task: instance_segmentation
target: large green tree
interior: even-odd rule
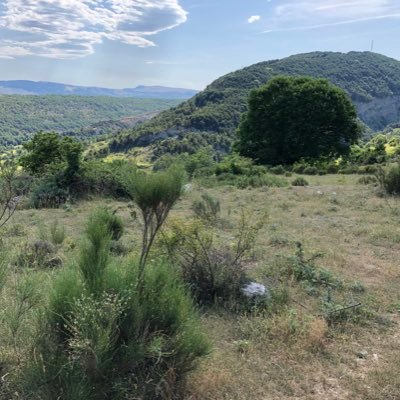
[[[68,179],[79,171],[81,158],[83,150],[82,144],[69,137],[62,137],[58,134],[54,132],[37,132],[32,140],[24,144],[25,153],[20,159],[20,164],[28,171],[32,174],[39,176],[56,169],[61,169],[66,163],[65,174]]]
[[[362,130],[357,120],[356,110],[347,94],[341,89],[331,84],[327,80],[304,77],[276,77],[260,89],[251,92],[248,103],[248,111],[244,115],[238,131],[238,141],[236,145],[240,154],[250,157],[263,164],[291,164],[302,158],[312,158],[347,153],[350,147],[360,136]]]

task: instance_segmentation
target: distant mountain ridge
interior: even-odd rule
[[[58,95],[46,95],[42,96],[34,95],[5,95],[0,97],[0,149],[20,144],[30,139],[34,133],[41,130],[46,131],[53,131],[85,139],[131,128],[162,111],[177,105],[182,101],[181,99],[123,98],[101,96],[93,97],[72,95],[68,96]]]
[[[146,98],[181,99],[188,99],[199,92],[195,90],[182,88],[175,88],[160,86],[147,86],[141,85],[134,88],[114,89],[98,87],[90,87],[43,81],[17,80],[9,80],[5,81],[0,81],[0,95],[68,95],[91,96],[123,97]]]
[[[282,59],[258,63],[218,78],[203,91],[174,108],[161,113],[151,120],[112,139],[110,143],[111,151],[126,151],[133,147],[139,147],[143,142],[147,146],[157,142],[158,148],[163,147],[171,151],[181,151],[201,145],[211,145],[216,149],[232,142],[242,114],[247,108],[247,101],[250,91],[263,85],[276,76],[307,76],[326,79],[345,90],[350,96],[358,110],[358,116],[371,131],[378,131],[393,123],[400,122],[400,61],[373,52],[352,52],[346,53],[314,52],[295,55]]]

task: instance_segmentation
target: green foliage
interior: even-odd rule
[[[30,205],[35,208],[57,208],[66,202],[69,196],[69,192],[67,188],[63,187],[59,174],[49,174],[42,177],[36,181],[31,190],[29,197]]]
[[[301,177],[296,177],[292,182],[292,186],[308,186],[309,184],[307,180],[305,178]]]
[[[81,248],[79,267],[84,282],[89,292],[94,295],[101,293],[104,287],[104,271],[108,262],[111,235],[109,212],[105,209],[99,209],[90,216],[85,231],[87,239],[83,244]]]
[[[234,234],[234,241],[229,245],[219,243],[217,233],[210,225],[199,219],[190,221],[176,220],[169,224],[167,230],[163,232],[161,243],[165,249],[172,263],[177,264],[181,267],[183,278],[198,303],[203,305],[218,304],[234,309],[241,308],[244,303],[240,289],[248,280],[244,265],[245,260],[253,250],[258,233],[264,225],[264,218],[256,222],[252,221],[248,214],[242,211],[241,218]]]
[[[99,208],[96,214],[99,221],[108,227],[108,230],[112,241],[118,241],[121,237],[123,233],[124,229],[124,225],[122,219],[116,215],[116,211],[112,212],[106,208]]]
[[[139,283],[141,280],[147,259],[150,251],[158,232],[164,223],[171,209],[182,195],[185,176],[183,170],[177,167],[172,167],[166,171],[156,172],[149,174],[143,173],[128,167],[122,176],[122,180],[131,199],[140,210],[142,215],[143,225],[142,247],[139,265],[140,270]]]
[[[58,220],[55,220],[50,226],[50,234],[51,240],[54,245],[59,245],[63,243],[65,239],[66,235],[65,225],[60,225]]]
[[[393,195],[400,196],[400,163],[390,166],[386,169],[382,168],[378,169],[377,173],[375,175],[382,189],[388,194]]]
[[[11,147],[22,143],[30,139],[37,131],[56,131],[71,134],[81,139],[89,139],[98,135],[120,131],[125,125],[115,123],[111,125],[106,121],[115,120],[127,117],[139,117],[148,112],[158,112],[179,104],[178,100],[123,98],[102,97],[62,96],[55,95],[45,96],[1,95],[0,100],[0,121],[2,121],[0,128],[0,147]],[[90,129],[85,129],[92,124],[97,124]]]
[[[178,155],[164,154],[154,163],[153,170],[158,171],[167,169],[173,165],[176,164],[182,165],[190,179],[197,176],[207,175],[212,168],[214,167],[215,163],[212,148],[207,146],[191,154],[185,152]]]
[[[238,131],[238,140],[237,147],[242,155],[250,156],[260,163],[265,164],[291,164],[304,157],[315,158],[337,154],[345,154],[349,152],[350,144],[354,143],[361,135],[361,130],[356,118],[356,111],[350,100],[344,91],[332,85],[326,80],[302,77],[298,78],[276,77],[265,86],[250,93],[248,111],[244,116]]]
[[[145,271],[142,277],[143,285],[138,292],[138,281],[141,274],[138,264],[125,260],[110,264],[107,257],[109,237],[108,224],[100,216],[100,210],[90,218],[86,231],[87,241],[82,245],[79,262],[79,274],[73,266],[62,271],[54,285],[50,301],[39,323],[35,354],[25,374],[27,392],[41,399],[50,400],[57,398],[80,400],[122,399],[126,398],[155,399],[175,398],[182,388],[187,373],[192,370],[198,358],[208,353],[209,345],[200,328],[196,312],[174,268],[168,265],[157,263]]]
[[[337,289],[343,287],[343,282],[334,276],[328,270],[316,267],[313,262],[316,258],[320,257],[320,254],[314,254],[311,258],[307,259],[305,257],[303,247],[301,243],[297,243],[297,248],[296,253],[292,260],[292,262],[289,273],[298,281],[305,281],[313,285],[318,286],[322,286]]]
[[[221,209],[219,200],[213,197],[207,193],[201,195],[201,200],[194,201],[192,205],[192,209],[195,215],[202,220],[214,226],[217,223]]]
[[[124,151],[137,145],[137,138],[155,139],[160,132],[169,132],[177,134],[179,138],[162,140],[157,143],[157,149],[163,154],[165,145],[165,152],[175,154],[181,147],[181,143],[190,137],[185,144],[185,153],[190,148],[195,151],[194,136],[207,136],[208,145],[212,144],[214,149],[228,151],[234,139],[235,132],[239,125],[241,114],[247,110],[247,100],[251,90],[259,88],[278,75],[289,76],[307,76],[317,78],[325,78],[348,93],[353,101],[363,104],[374,100],[400,94],[400,65],[399,61],[377,54],[368,52],[351,52],[346,54],[327,52],[315,52],[311,53],[295,55],[287,58],[258,63],[223,76],[213,82],[203,91],[191,99],[170,110],[161,113],[150,121],[132,130],[124,132],[110,141],[110,151]],[[399,119],[398,113],[384,118],[379,108],[375,109],[367,108],[358,115],[367,126],[376,131]],[[225,136],[223,142],[218,142],[221,135]]]
[[[79,170],[80,166],[81,156],[83,149],[82,145],[78,142],[68,137],[62,138],[55,132],[40,132],[34,135],[32,140],[24,144],[25,154],[20,158],[20,162],[23,167],[33,175],[41,176],[50,170],[60,170],[63,163],[66,163],[66,169],[64,174],[67,181],[70,181]]]
[[[19,194],[17,188],[17,171],[17,166],[14,160],[9,161],[0,163],[0,229],[10,220],[14,213],[19,203],[20,199],[19,197],[15,197]]]
[[[269,168],[269,172],[270,172],[276,175],[284,175],[286,171],[284,167],[282,165],[279,165]]]
[[[81,195],[93,194],[118,198],[127,198],[128,196],[125,187],[121,181],[121,172],[124,168],[126,163],[123,161],[114,161],[110,163],[96,160],[91,160],[83,163],[80,174],[80,178],[74,186],[75,192]]]

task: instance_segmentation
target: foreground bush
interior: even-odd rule
[[[164,263],[155,263],[143,272],[143,284],[139,293],[137,286],[140,272],[137,263],[132,261],[113,263],[109,261],[109,249],[110,233],[107,224],[102,223],[102,217],[97,213],[92,216],[86,228],[87,239],[82,246],[78,268],[71,267],[62,272],[54,286],[49,304],[41,318],[35,353],[30,366],[25,375],[26,392],[42,399],[88,400],[109,399],[176,399],[183,386],[187,372],[193,368],[197,359],[209,351],[208,343],[202,333],[191,301],[174,269]]]

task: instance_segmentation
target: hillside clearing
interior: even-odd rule
[[[358,176],[327,175],[307,178],[311,185],[307,187],[268,188],[239,190],[229,186],[207,189],[194,185],[172,212],[171,219],[190,216],[192,202],[206,192],[219,199],[222,206],[222,220],[237,221],[242,207],[256,219],[267,213],[269,219],[260,233],[254,254],[248,262],[248,271],[257,281],[273,268],[279,268],[284,258],[294,256],[297,241],[301,243],[307,256],[317,253],[323,254],[314,262],[348,284],[365,288],[362,295],[346,293],[350,305],[361,299],[362,316],[356,321],[339,321],[328,327],[322,317],[318,299],[305,293],[310,288],[289,279],[285,284],[289,299],[288,305],[281,313],[266,317],[259,315],[236,315],[223,311],[205,310],[202,319],[214,347],[212,354],[201,362],[200,368],[192,373],[186,398],[191,400],[214,399],[370,399],[378,400],[397,399],[400,388],[400,366],[396,352],[400,344],[398,329],[400,301],[399,289],[400,241],[400,200],[377,197],[374,187],[357,184]],[[24,252],[25,243],[35,242],[56,219],[65,226],[67,236],[59,252],[65,264],[74,258],[80,242],[85,220],[96,206],[106,205],[117,211],[127,225],[122,241],[129,248],[139,252],[139,222],[132,220],[127,202],[95,200],[67,205],[62,209],[28,210],[18,211],[10,224],[5,227],[4,241],[8,249],[15,245],[15,253]],[[18,347],[14,349],[8,331],[0,332],[1,342],[0,353],[1,359],[17,368],[23,361],[33,328],[28,317],[24,322],[18,342]],[[57,273],[57,269],[43,269],[33,270],[42,283],[42,302],[45,297],[46,287]],[[10,304],[13,282],[25,271],[16,268],[5,286],[5,305]],[[221,232],[221,237],[228,241],[231,233],[229,223]],[[21,398],[16,391],[13,399]]]

